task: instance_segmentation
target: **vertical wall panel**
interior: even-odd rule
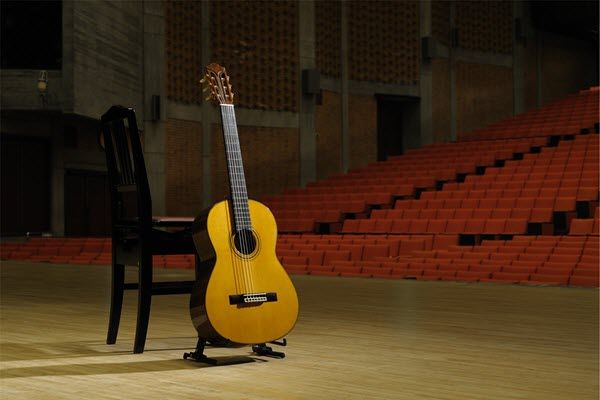
[[[142,3],[130,1],[109,2],[93,1],[77,1],[73,3],[73,82],[74,114],[98,118],[113,104],[120,104],[136,107],[138,120],[143,122],[143,54]]]
[[[170,119],[166,123],[165,151],[166,155],[166,210],[169,215],[196,215],[202,208],[202,126],[200,122]]]
[[[341,96],[336,93],[328,91],[323,91],[323,98],[322,105],[317,106],[316,115],[317,151],[317,176],[319,179],[328,177],[333,174],[341,172],[341,153],[342,149],[341,136]]]
[[[203,100],[202,89],[198,81],[203,77],[203,66],[201,62],[201,45],[202,41],[201,30],[201,2],[192,1],[186,2],[182,1],[166,0],[164,4],[165,8],[165,36],[166,44],[165,48],[167,69],[167,94],[168,98],[178,102],[196,104],[201,104]]]
[[[433,0],[431,3],[431,36],[444,45],[450,45],[450,10],[451,2],[442,0]]]
[[[367,96],[351,95],[349,98],[349,145],[350,149],[349,168],[355,168],[364,166],[371,162],[377,161],[377,104],[374,96]]]
[[[419,28],[419,6],[417,1],[405,1],[401,2],[387,1],[352,1],[348,3],[349,49],[349,76],[351,80],[406,84],[411,85],[417,83],[419,75],[420,43]]]
[[[546,32],[542,32],[541,48],[542,105],[558,100],[568,95],[589,87],[593,85],[598,85],[598,63],[597,48],[591,43]]]
[[[299,174],[298,130],[290,128],[272,128],[245,126],[238,126],[239,135],[248,192],[249,197],[257,199],[264,195],[280,192],[285,188],[298,186]],[[219,124],[215,124],[212,131],[213,136],[212,183],[213,202],[223,200],[228,194],[228,185],[222,129]]]
[[[450,62],[446,59],[434,59],[432,62],[432,132],[434,142],[441,142],[448,141],[451,136],[450,87]]]
[[[213,59],[226,67],[230,75],[237,78],[233,83],[236,96],[236,105],[247,108],[282,111],[298,111],[299,92],[298,87],[298,7],[296,1],[215,1],[210,3],[211,13],[211,54]]]
[[[315,6],[315,47],[316,65],[323,75],[336,78],[340,78],[341,68],[341,54],[340,50],[341,42],[341,2],[337,1],[316,1]]]
[[[456,66],[457,114],[457,134],[470,131],[512,116],[513,112],[513,73],[511,68],[489,65],[458,62]]]
[[[460,48],[484,52],[488,52],[508,54],[512,53],[513,37],[513,3],[509,1],[459,1],[455,3],[456,5],[456,13],[455,24],[458,31],[458,45]]]

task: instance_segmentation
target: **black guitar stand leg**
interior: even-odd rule
[[[208,357],[203,353],[206,345],[206,339],[199,338],[196,346],[196,350],[192,352],[188,352],[184,353],[183,358],[186,361],[189,357],[195,361],[199,362],[203,362],[212,365],[217,365],[217,360]]]
[[[285,358],[285,353],[272,350],[272,347],[268,346],[264,343],[253,345],[252,348],[253,352],[260,356],[264,356],[281,359]],[[287,346],[287,340],[284,338],[281,342],[277,341],[269,342],[272,344],[283,346]]]

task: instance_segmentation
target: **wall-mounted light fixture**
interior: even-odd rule
[[[46,70],[42,70],[41,72],[40,70],[39,76],[37,82],[37,87],[40,94],[40,95],[44,95],[47,91],[47,85],[48,81],[47,72]]]
[[[37,87],[40,97],[42,103],[42,107],[45,107],[47,104],[47,98],[46,98],[48,86],[48,75],[46,70],[41,70],[38,77],[37,82]]]

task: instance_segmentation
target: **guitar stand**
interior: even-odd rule
[[[217,360],[208,357],[203,353],[206,345],[206,339],[199,338],[196,346],[196,350],[192,352],[188,352],[184,353],[183,358],[185,361],[189,358],[197,362],[201,362],[206,363],[212,365],[217,365]]]
[[[260,356],[264,356],[281,359],[285,358],[285,353],[272,350],[272,347],[268,346],[264,343],[260,344],[254,345],[252,347],[253,352]],[[281,342],[277,341],[269,342],[272,344],[283,346],[287,346],[287,340],[284,338]]]

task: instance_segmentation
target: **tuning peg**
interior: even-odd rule
[[[206,92],[210,89],[209,88],[205,86],[202,88],[202,92]]]
[[[203,78],[198,81],[202,84],[204,84],[206,82],[205,78]]]

